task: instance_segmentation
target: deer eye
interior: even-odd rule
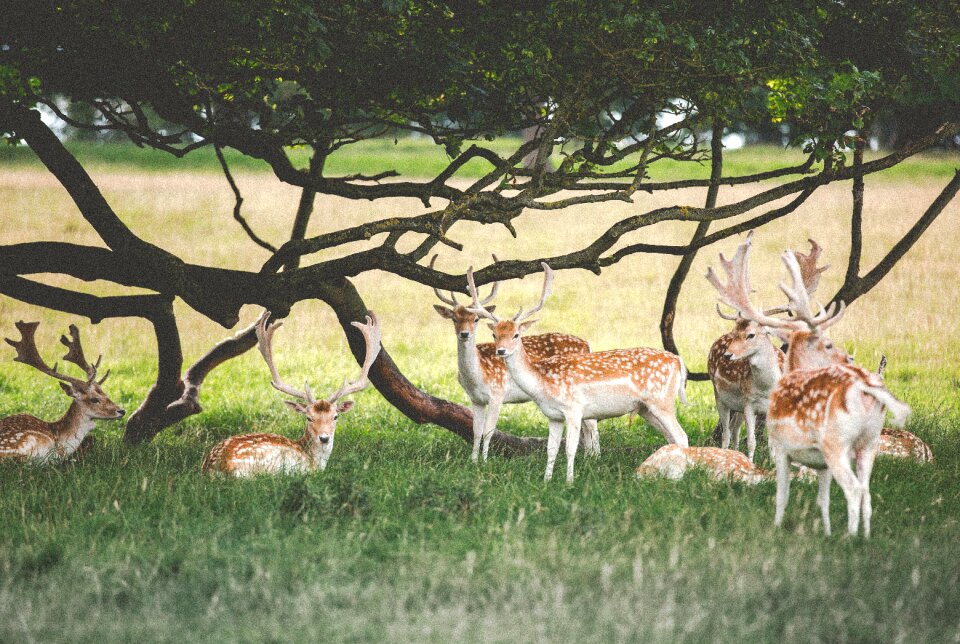
[[[91,398],[90,401],[93,404],[98,404],[101,402],[100,398],[94,397],[95,398]]]
[[[479,322],[480,319],[479,316],[475,316],[474,322],[476,323]]]
[[[746,336],[748,340],[749,339],[753,339],[754,338],[756,334],[755,333],[751,333]]]
[[[335,421],[339,418],[339,414],[335,414],[333,417],[334,422]]]
[[[828,349],[832,349],[833,348],[833,344],[830,342],[826,342],[824,346]]]
[[[520,338],[518,337],[520,336],[519,332],[517,333],[515,333],[513,337],[514,337],[514,339]]]

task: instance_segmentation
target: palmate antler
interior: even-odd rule
[[[732,261],[719,254],[720,264],[727,276],[727,284],[722,283],[712,268],[708,269],[706,278],[717,290],[721,302],[735,309],[740,317],[774,328],[798,329],[801,322],[811,330],[824,329],[840,320],[845,309],[842,302],[837,310],[833,305],[814,316],[810,306],[810,293],[815,290],[820,273],[827,268],[816,268],[816,262],[821,250],[811,239],[812,251],[803,257],[803,266],[792,251],[784,252],[782,259],[792,278],[792,287],[781,282],[780,287],[789,300],[788,310],[798,319],[786,320],[774,317],[770,313],[781,312],[779,308],[761,312],[754,307],[750,299],[749,254],[752,244],[752,232],[738,248]]]
[[[541,262],[544,272],[544,283],[540,301],[535,307],[525,311],[521,308],[518,312],[512,319],[513,322],[518,323],[529,318],[532,315],[542,309],[551,291],[553,279],[553,271],[545,262]],[[474,281],[472,267],[467,272],[468,289],[474,301],[469,310],[495,322],[501,321],[493,313],[486,309],[484,305],[487,301],[481,302],[478,300],[477,291]]]
[[[381,349],[381,334],[379,322],[376,315],[373,311],[369,311],[366,317],[366,325],[356,321],[350,323],[361,332],[365,339],[365,355],[361,373],[355,381],[348,383],[345,379],[342,386],[325,400],[332,403],[343,397],[361,390],[368,385],[368,374]]]
[[[60,339],[68,348],[68,352],[64,359],[80,366],[87,373],[88,381],[69,376],[58,371],[58,363],[52,368],[47,365],[40,355],[36,345],[35,334],[40,322],[26,322],[20,321],[14,324],[22,336],[19,342],[5,337],[5,341],[16,349],[17,355],[13,360],[32,367],[45,374],[65,382],[82,387],[90,384],[94,380],[100,359],[92,366],[87,363],[84,357],[77,328],[73,325],[69,326],[71,340],[64,336]],[[105,374],[100,383],[107,378]]]

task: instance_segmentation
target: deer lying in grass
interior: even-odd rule
[[[528,403],[531,398],[513,382],[502,359],[496,356],[493,343],[476,343],[476,333],[479,315],[456,301],[454,293],[448,298],[435,288],[435,295],[447,306],[433,305],[442,318],[452,320],[457,338],[458,380],[472,403],[473,423],[473,448],[471,459],[477,463],[482,441],[482,458],[486,461],[491,437],[494,433],[502,404]],[[558,333],[547,333],[523,338],[523,345],[531,360],[536,361],[556,355],[591,352],[589,342],[576,336]],[[599,439],[595,420],[586,420],[583,425],[585,453],[599,455]],[[489,295],[481,301],[478,297],[474,286],[472,308],[483,307],[492,312],[497,307],[488,305],[496,295],[499,284],[495,283]],[[467,273],[469,283],[473,284],[472,266]],[[437,256],[431,260],[431,269]]]
[[[911,458],[921,462],[933,462],[932,449],[920,438],[907,430],[885,427],[881,430],[879,450],[878,455],[902,458]],[[886,357],[882,356],[877,373],[882,379],[886,366]]]
[[[271,373],[271,384],[277,390],[303,401],[284,401],[290,408],[306,417],[305,433],[297,442],[276,434],[260,433],[230,437],[214,446],[203,461],[200,471],[242,477],[261,474],[298,473],[325,469],[333,448],[337,420],[340,414],[349,411],[354,405],[353,401],[341,399],[366,387],[368,373],[381,348],[379,323],[372,310],[366,318],[366,324],[351,322],[363,335],[366,341],[365,357],[360,376],[351,383],[344,382],[338,390],[325,399],[315,400],[308,385],[301,391],[283,383],[274,364],[272,353],[272,336],[283,323],[279,321],[268,325],[269,311],[262,315],[257,327],[258,347]]]
[[[543,308],[554,277],[549,265],[542,263],[545,273],[543,290],[539,304],[525,313],[522,309],[512,320],[500,320],[482,305],[470,309],[494,323],[489,325],[495,336],[496,353],[504,359],[511,377],[548,418],[549,426],[545,480],[551,479],[561,439],[566,427],[567,482],[573,481],[575,456],[579,441],[581,422],[585,419],[602,419],[638,413],[660,431],[669,442],[687,446],[688,440],[675,415],[675,402],[678,395],[685,401],[686,370],[680,358],[669,352],[648,348],[625,349],[590,353],[560,355],[534,362],[526,352],[520,336],[535,322],[527,319]],[[477,294],[471,286],[471,296]]]
[[[729,449],[713,447],[684,447],[674,444],[669,444],[661,447],[638,467],[636,473],[639,478],[660,477],[677,480],[683,477],[687,469],[693,467],[702,469],[718,480],[732,479],[749,484],[756,484],[770,477],[770,472],[757,467],[741,452]]]
[[[14,459],[44,463],[60,462],[70,457],[78,448],[97,420],[113,420],[121,418],[126,412],[109,398],[101,387],[109,374],[109,370],[98,382],[96,378],[100,357],[92,366],[85,359],[77,327],[71,324],[69,328],[70,337],[62,336],[61,341],[68,349],[63,359],[80,367],[86,374],[86,380],[71,377],[59,372],[56,363],[52,369],[45,363],[36,347],[35,334],[40,322],[27,323],[20,321],[15,324],[22,337],[18,342],[7,338],[6,342],[16,349],[17,355],[14,359],[58,380],[62,389],[73,401],[62,418],[54,422],[47,422],[25,413],[0,419],[0,459]]]
[[[810,299],[805,289],[796,257],[789,250],[782,257],[793,280],[793,287],[781,284],[796,320],[784,320],[766,315],[754,308],[750,301],[745,261],[738,269],[744,273],[721,293],[721,301],[738,310],[742,316],[760,324],[789,331],[787,371],[771,394],[767,419],[771,455],[776,463],[777,487],[775,525],[781,526],[789,497],[790,463],[795,462],[817,470],[819,478],[818,498],[825,532],[830,535],[829,498],[830,481],[835,478],[843,490],[848,504],[848,533],[857,534],[862,513],[865,536],[869,536],[872,511],[869,481],[886,410],[892,411],[896,425],[902,425],[911,409],[887,391],[879,375],[847,362],[849,357],[831,344],[822,332],[842,316],[843,304],[837,309],[831,307],[813,316]],[[850,466],[851,458],[856,459],[856,474]]]
[[[725,319],[735,321],[735,328],[715,341],[711,348],[708,359],[708,371],[713,386],[722,434],[721,448],[733,447],[738,450],[741,422],[746,425],[748,457],[752,463],[756,447],[756,429],[758,418],[766,415],[770,394],[783,373],[786,357],[782,350],[771,343],[771,329],[737,315],[727,315],[717,306],[717,313]],[[816,290],[821,273],[828,267],[816,267],[822,248],[814,241],[810,239],[811,251],[805,255],[796,252],[805,290],[810,296]],[[737,267],[748,262],[752,241],[752,230],[744,243],[739,246],[733,260],[727,260],[721,252],[719,260],[730,284],[739,277],[746,279],[748,275]],[[720,293],[725,287],[711,268],[706,277]],[[786,311],[784,306],[764,311],[768,315]],[[750,286],[748,282],[744,287],[750,293]]]

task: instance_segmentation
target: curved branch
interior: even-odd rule
[[[235,205],[233,209],[233,217],[240,225],[249,238],[255,243],[265,249],[271,252],[276,252],[277,248],[257,235],[250,226],[241,213],[241,207],[243,202],[243,198],[237,185],[230,171],[226,160],[219,145],[214,145],[214,151],[230,187],[235,197]]]

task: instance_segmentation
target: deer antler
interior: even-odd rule
[[[540,311],[545,304],[547,298],[550,294],[553,280],[553,271],[546,262],[541,262],[544,272],[544,285],[539,303],[533,308],[527,311],[520,310],[513,319],[514,322],[520,322],[527,319],[532,315]]]
[[[816,290],[818,286],[821,274],[829,268],[829,265],[821,267],[816,266],[823,249],[817,242],[812,239],[807,239],[811,246],[810,253],[804,254],[797,251],[793,251],[795,257],[800,268],[800,272],[805,289],[808,295],[812,295]]]
[[[271,373],[271,383],[274,388],[281,392],[303,400],[309,403],[315,402],[308,384],[305,382],[303,391],[296,390],[282,381],[274,364],[272,353],[272,340],[274,332],[282,325],[282,320],[267,324],[271,315],[270,311],[264,311],[256,326],[256,334],[258,341],[258,348],[266,363]]]
[[[14,324],[22,336],[19,342],[5,337],[5,341],[16,349],[17,355],[14,360],[32,367],[43,373],[59,380],[79,386],[84,386],[90,383],[58,372],[56,363],[52,369],[47,365],[40,355],[35,343],[35,334],[40,322],[26,322],[20,321]],[[71,330],[76,329],[71,324]]]
[[[368,385],[367,377],[370,369],[381,349],[381,334],[379,322],[376,315],[373,311],[369,311],[366,317],[366,325],[356,321],[350,323],[361,332],[365,339],[365,355],[361,373],[355,381],[348,384],[346,380],[338,390],[326,399],[331,403],[341,398],[361,390]]]
[[[88,378],[87,382],[92,383],[96,377],[102,357],[101,354],[94,364],[90,365],[85,358],[79,334],[78,328],[73,324],[68,326],[69,338],[65,335],[61,335],[60,342],[68,349],[67,353],[63,358],[64,361],[71,362],[77,365],[86,373]],[[109,370],[98,383],[102,384],[106,379],[109,374]]]
[[[790,303],[791,312],[808,326],[811,331],[826,329],[841,319],[845,311],[845,303],[840,302],[838,307],[835,303],[831,303],[826,310],[822,309],[816,316],[812,314],[810,295],[799,261],[793,251],[785,251],[781,257],[792,278],[793,282],[792,287],[781,282],[780,289],[787,295]],[[809,254],[814,256],[814,250]]]
[[[473,270],[472,266],[467,269],[467,276],[468,290],[474,301],[468,310],[495,322],[501,321],[492,312],[487,309],[485,305],[491,300],[497,289],[497,284],[495,284],[494,290],[489,297],[483,300],[479,298],[473,275]]]
[[[721,302],[736,310],[738,317],[749,319],[764,325],[777,328],[796,328],[796,322],[773,317],[767,312],[762,312],[755,309],[750,299],[751,290],[749,275],[749,254],[752,244],[752,230],[744,242],[738,246],[737,250],[732,260],[727,260],[722,253],[718,255],[720,264],[727,277],[727,284],[722,283],[711,267],[706,274],[707,279],[717,291]]]
[[[457,302],[453,291],[450,291],[450,298],[445,297],[439,289],[435,287],[432,287],[437,298],[443,303],[453,307],[458,307],[459,303]],[[436,253],[431,259],[429,266],[432,270],[434,268],[434,264],[438,256]]]

